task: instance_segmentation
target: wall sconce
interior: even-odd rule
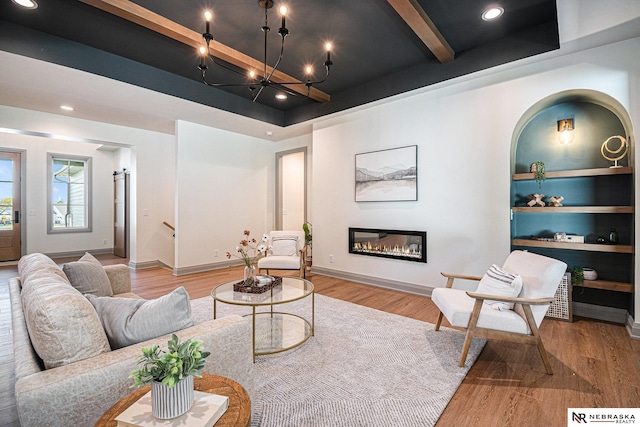
[[[565,145],[571,143],[574,137],[574,119],[564,119],[557,121],[558,138],[561,144]]]

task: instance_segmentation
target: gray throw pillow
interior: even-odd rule
[[[67,263],[63,265],[63,270],[72,286],[78,290],[81,294],[92,294],[98,296],[112,296],[113,293],[110,281],[102,265],[97,259],[88,252],[76,262]]]
[[[85,295],[94,306],[101,321],[112,350],[124,347],[187,328],[194,325],[191,315],[191,307],[187,291],[181,286],[169,294],[154,300],[146,300],[133,298],[111,297],[97,297],[93,295]]]

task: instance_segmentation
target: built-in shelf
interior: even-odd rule
[[[512,244],[516,246],[534,247],[558,249],[579,250],[597,252],[620,253],[633,253],[633,245],[627,245],[600,244],[590,243],[581,243],[565,242],[545,241],[529,239],[516,239],[518,238],[512,240]]]
[[[512,212],[539,213],[574,213],[597,214],[621,214],[634,213],[634,206],[573,206],[551,207],[530,207],[513,207]]]
[[[583,284],[573,285],[587,288],[607,290],[621,292],[629,293],[633,293],[633,286],[631,283],[613,282],[614,281],[596,280],[592,281],[588,280],[584,280]]]
[[[621,167],[615,168],[611,168],[606,168],[584,169],[560,171],[547,171],[545,175],[546,179],[578,177],[597,176],[633,174],[633,167]],[[523,180],[533,180],[535,178],[533,173],[519,173],[511,175],[514,181]]]

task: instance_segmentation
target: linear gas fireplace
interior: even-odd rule
[[[418,231],[389,230],[379,229],[356,228],[349,228],[349,252],[354,254],[389,258],[403,260],[426,263],[426,232]]]

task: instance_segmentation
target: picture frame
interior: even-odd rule
[[[404,201],[417,201],[417,145],[395,148],[355,154],[355,202]]]

